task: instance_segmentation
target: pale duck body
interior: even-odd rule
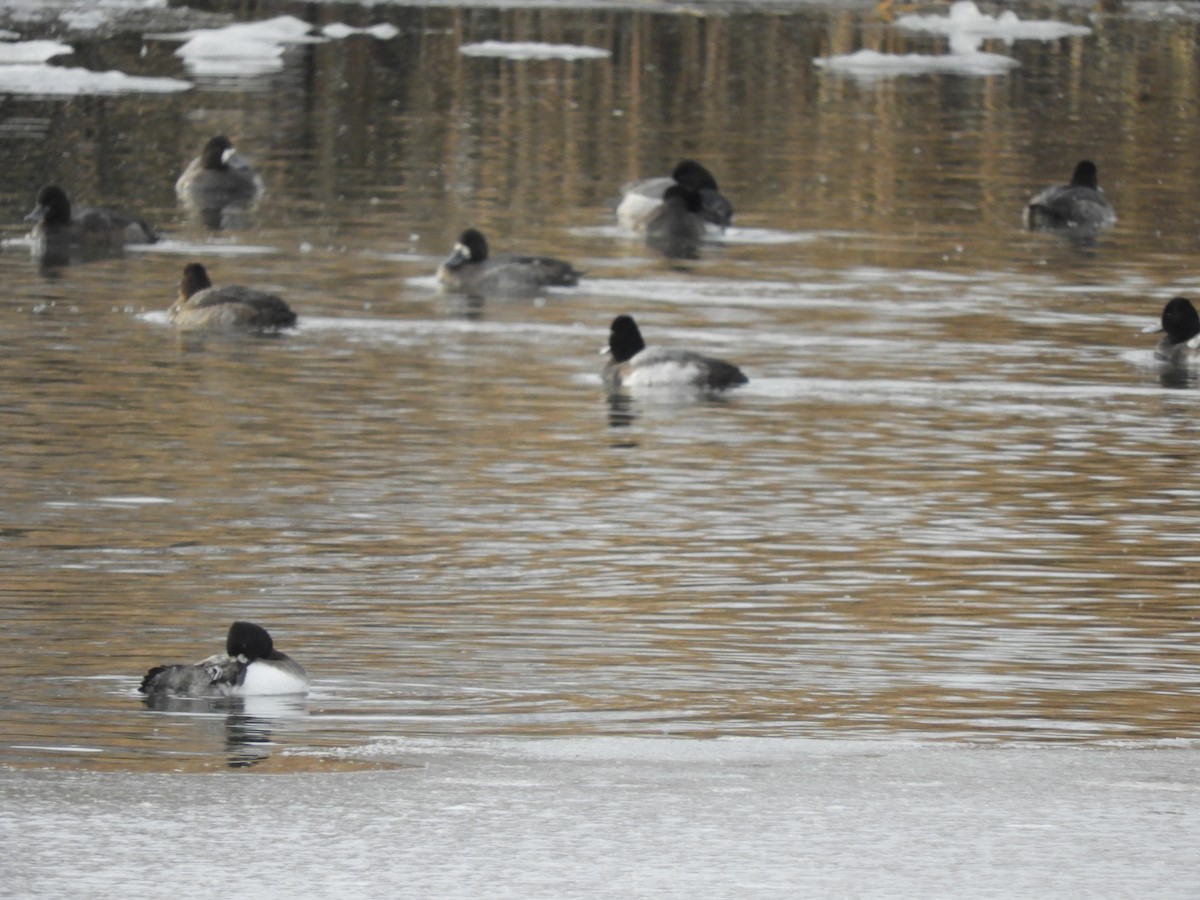
[[[1155,357],[1163,361],[1173,363],[1185,363],[1196,357],[1200,343],[1200,316],[1191,301],[1183,297],[1175,297],[1166,304],[1161,316],[1161,327],[1154,331],[1163,333],[1155,349]]]
[[[666,193],[672,186],[679,185],[694,191],[699,195],[701,208],[700,214],[711,230],[719,233],[731,224],[733,215],[732,205],[723,195],[710,171],[694,160],[682,160],[673,170],[671,176],[650,178],[626,186],[616,210],[619,225],[634,231],[644,232],[651,217],[662,206]]]
[[[610,359],[603,372],[604,382],[611,392],[626,389],[683,388],[705,391],[721,391],[747,383],[749,379],[733,364],[688,350],[665,348],[647,348],[634,319],[626,314],[614,318],[610,329],[609,346]]]

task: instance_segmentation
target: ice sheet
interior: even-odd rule
[[[1024,39],[1050,41],[1069,36],[1088,35],[1092,31],[1088,27],[1050,20],[1021,20],[1012,10],[1007,10],[996,16],[987,15],[981,12],[972,0],[960,0],[954,3],[947,16],[914,14],[899,17],[894,24],[900,29],[950,35],[961,34],[987,38],[997,38],[1010,41]]]
[[[579,45],[530,42],[514,42],[486,41],[479,43],[462,45],[459,50],[464,56],[495,57],[522,60],[536,60],[553,59],[574,60],[607,58],[611,53],[605,49]]]
[[[67,96],[132,93],[167,93],[188,90],[192,86],[189,82],[175,79],[133,76],[117,71],[96,72],[84,69],[53,66],[42,63],[0,66],[0,92],[44,96]]]
[[[312,34],[313,26],[295,17],[285,15],[262,21],[236,24],[216,29],[197,29],[181,32],[151,35],[155,39],[185,41],[174,53],[182,58],[189,73],[198,77],[251,77],[279,72],[284,66],[283,56],[288,47],[303,44],[320,43],[357,34],[367,34],[384,41],[399,35],[398,29],[385,23],[365,28],[353,28],[341,23],[332,23],[324,27],[322,34]]]
[[[358,34],[368,35],[381,40],[389,40],[399,35],[399,29],[389,24],[385,23],[365,28],[357,28],[341,23],[332,23],[322,27],[322,34],[333,39],[341,39]]]
[[[5,888],[20,897],[204,896],[227,889],[231,861],[254,877],[262,896],[498,898],[629,897],[1118,897],[1194,898],[1200,872],[1197,855],[1188,851],[1200,835],[1195,746],[1181,742],[1092,748],[997,748],[893,743],[754,739],[686,740],[677,739],[435,740],[399,735],[353,760],[355,753],[294,760],[296,774],[262,775],[243,769],[219,776],[0,771],[0,837],[7,849]]]
[[[0,43],[0,65],[31,63],[43,63],[56,56],[71,54],[74,52],[71,46],[54,41],[44,40],[34,40],[14,43]]]
[[[1004,55],[977,51],[952,53],[943,55],[915,54],[886,54],[864,49],[852,54],[817,59],[813,62],[819,67],[834,73],[869,79],[873,78],[936,73],[975,76],[988,76],[1005,74],[1019,65],[1017,61]]]
[[[180,40],[184,42],[174,53],[184,60],[185,68],[194,76],[235,76],[248,77],[280,71],[283,67],[282,56],[289,45],[320,42],[326,39],[309,35],[311,25],[293,16],[280,16],[268,20],[237,24],[215,29],[200,29],[148,36],[163,40]]]

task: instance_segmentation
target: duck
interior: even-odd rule
[[[285,654],[275,649],[273,640],[265,628],[257,624],[243,621],[234,621],[227,632],[225,652],[216,654],[194,664],[177,664],[158,666],[150,669],[140,682],[139,691],[149,696],[169,695],[191,697],[261,696],[308,693],[309,679],[304,667]]]
[[[1026,207],[1023,217],[1025,226],[1032,231],[1094,231],[1112,226],[1117,220],[1115,209],[1099,187],[1097,166],[1091,160],[1082,160],[1076,166],[1069,184],[1047,188],[1035,196]]]
[[[662,348],[648,348],[633,317],[622,313],[611,322],[607,351],[611,356],[603,371],[603,379],[610,391],[641,388],[679,387],[713,391],[722,391],[748,383],[748,377],[734,364],[686,350]]]
[[[536,296],[547,287],[560,286],[576,286],[582,274],[568,262],[549,257],[506,254],[491,258],[486,238],[478,229],[470,228],[460,234],[451,254],[438,268],[437,277],[444,291],[476,297],[494,296],[519,298]]]
[[[234,285],[214,288],[203,264],[193,262],[185,265],[180,282],[178,298],[168,310],[168,320],[182,331],[226,331],[275,332],[295,325],[298,317],[283,299],[255,289]]]
[[[1177,296],[1168,301],[1161,314],[1161,327],[1156,329],[1147,329],[1147,333],[1162,333],[1154,352],[1156,358],[1169,362],[1186,362],[1195,355],[1200,345],[1200,315],[1191,301],[1185,297]]]
[[[692,259],[698,257],[698,250],[706,232],[706,222],[702,213],[702,201],[698,192],[679,184],[673,184],[664,192],[662,204],[648,216],[644,224],[645,239],[647,246],[669,258]]]
[[[626,186],[616,212],[619,225],[634,231],[644,231],[647,220],[662,203],[669,188],[675,185],[680,185],[699,194],[702,208],[701,215],[718,232],[730,226],[733,218],[733,207],[729,200],[722,194],[712,173],[700,163],[691,159],[684,159],[676,165],[670,176],[647,179]]]
[[[190,162],[175,184],[176,194],[182,203],[204,213],[214,212],[218,214],[226,207],[248,207],[261,196],[264,190],[263,182],[251,164],[239,154],[231,140],[226,135],[217,135],[206,143],[197,157]]]
[[[66,190],[55,184],[48,184],[38,191],[35,208],[25,218],[35,223],[29,236],[33,243],[33,253],[46,261],[60,263],[119,255],[127,244],[154,244],[158,237],[148,224],[142,219],[106,208],[92,207],[73,208]]]

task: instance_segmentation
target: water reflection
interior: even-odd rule
[[[1174,389],[1194,389],[1198,383],[1197,371],[1190,361],[1176,361],[1161,364],[1160,384],[1165,388]]]
[[[218,717],[223,723],[226,766],[233,769],[251,768],[268,760],[277,744],[273,738],[274,731],[286,722],[308,714],[308,698],[293,696],[262,697],[185,697],[169,694],[155,693],[142,696],[143,705],[155,712],[197,717],[197,726]],[[178,748],[186,752],[195,752],[198,748]]]

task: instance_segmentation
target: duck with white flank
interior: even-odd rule
[[[1163,333],[1155,349],[1155,356],[1160,360],[1177,363],[1183,363],[1193,358],[1200,347],[1200,315],[1190,300],[1180,296],[1172,299],[1165,305],[1161,317],[1161,327],[1146,329],[1146,333]]]
[[[275,649],[272,638],[265,628],[254,623],[234,621],[227,632],[225,652],[211,656],[195,664],[174,664],[152,668],[143,678],[139,688],[142,693],[153,696],[211,697],[288,695],[307,694],[309,686],[308,677],[303,667],[285,654]]]
[[[664,348],[647,348],[636,322],[630,315],[619,315],[611,323],[608,351],[612,355],[603,372],[604,382],[611,391],[627,388],[686,388],[704,391],[722,391],[747,383],[748,379],[736,365],[687,350]]]
[[[644,231],[648,219],[662,204],[668,190],[673,186],[681,186],[697,193],[700,199],[700,216],[718,232],[731,225],[734,210],[729,200],[722,194],[712,173],[697,161],[686,159],[677,164],[670,176],[646,179],[626,186],[616,212],[619,224],[628,229],[640,232]]]

